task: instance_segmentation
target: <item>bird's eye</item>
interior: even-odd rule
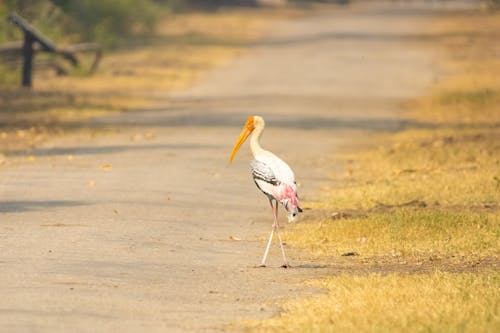
[[[292,216],[294,217],[298,214],[295,213],[293,213]]]

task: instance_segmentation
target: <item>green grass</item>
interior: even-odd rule
[[[6,1],[0,2],[0,13],[4,19],[12,12],[16,12],[23,17],[47,37],[57,42],[74,42],[89,41],[98,42],[107,48],[126,45],[128,38],[147,34],[153,31],[156,21],[169,12],[171,8],[168,3],[148,0],[139,1],[131,0],[86,0],[78,1],[56,0],[38,0],[36,1]],[[11,27],[6,21],[0,23],[0,43],[4,41],[22,40],[22,34],[19,29]]]
[[[500,91],[496,91],[491,89],[486,88],[473,91],[457,91],[445,93],[440,96],[440,102],[445,105],[459,105],[468,104],[474,107],[483,107],[491,103],[500,101]]]

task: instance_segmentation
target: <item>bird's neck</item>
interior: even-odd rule
[[[263,125],[255,128],[252,134],[250,141],[250,146],[252,153],[254,157],[263,153],[265,150],[261,147],[260,142],[260,138],[264,129]]]

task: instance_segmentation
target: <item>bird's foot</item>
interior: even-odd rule
[[[262,268],[266,267],[266,264],[263,263],[259,265],[256,267]]]
[[[281,264],[281,268],[286,268],[284,269],[288,268],[292,268],[291,267],[289,264],[285,263],[282,265]]]

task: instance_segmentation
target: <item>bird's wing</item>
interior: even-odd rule
[[[280,181],[276,177],[274,172],[272,168],[262,160],[255,159],[251,161],[252,175],[255,181],[262,181],[271,185],[276,186],[280,184]]]
[[[287,164],[279,158],[271,153],[267,152],[267,154],[257,155],[251,163],[252,169],[252,175],[257,187],[267,195],[277,200],[281,200],[284,194],[283,192],[285,187],[291,187],[296,193],[296,187],[295,178],[293,172]]]

